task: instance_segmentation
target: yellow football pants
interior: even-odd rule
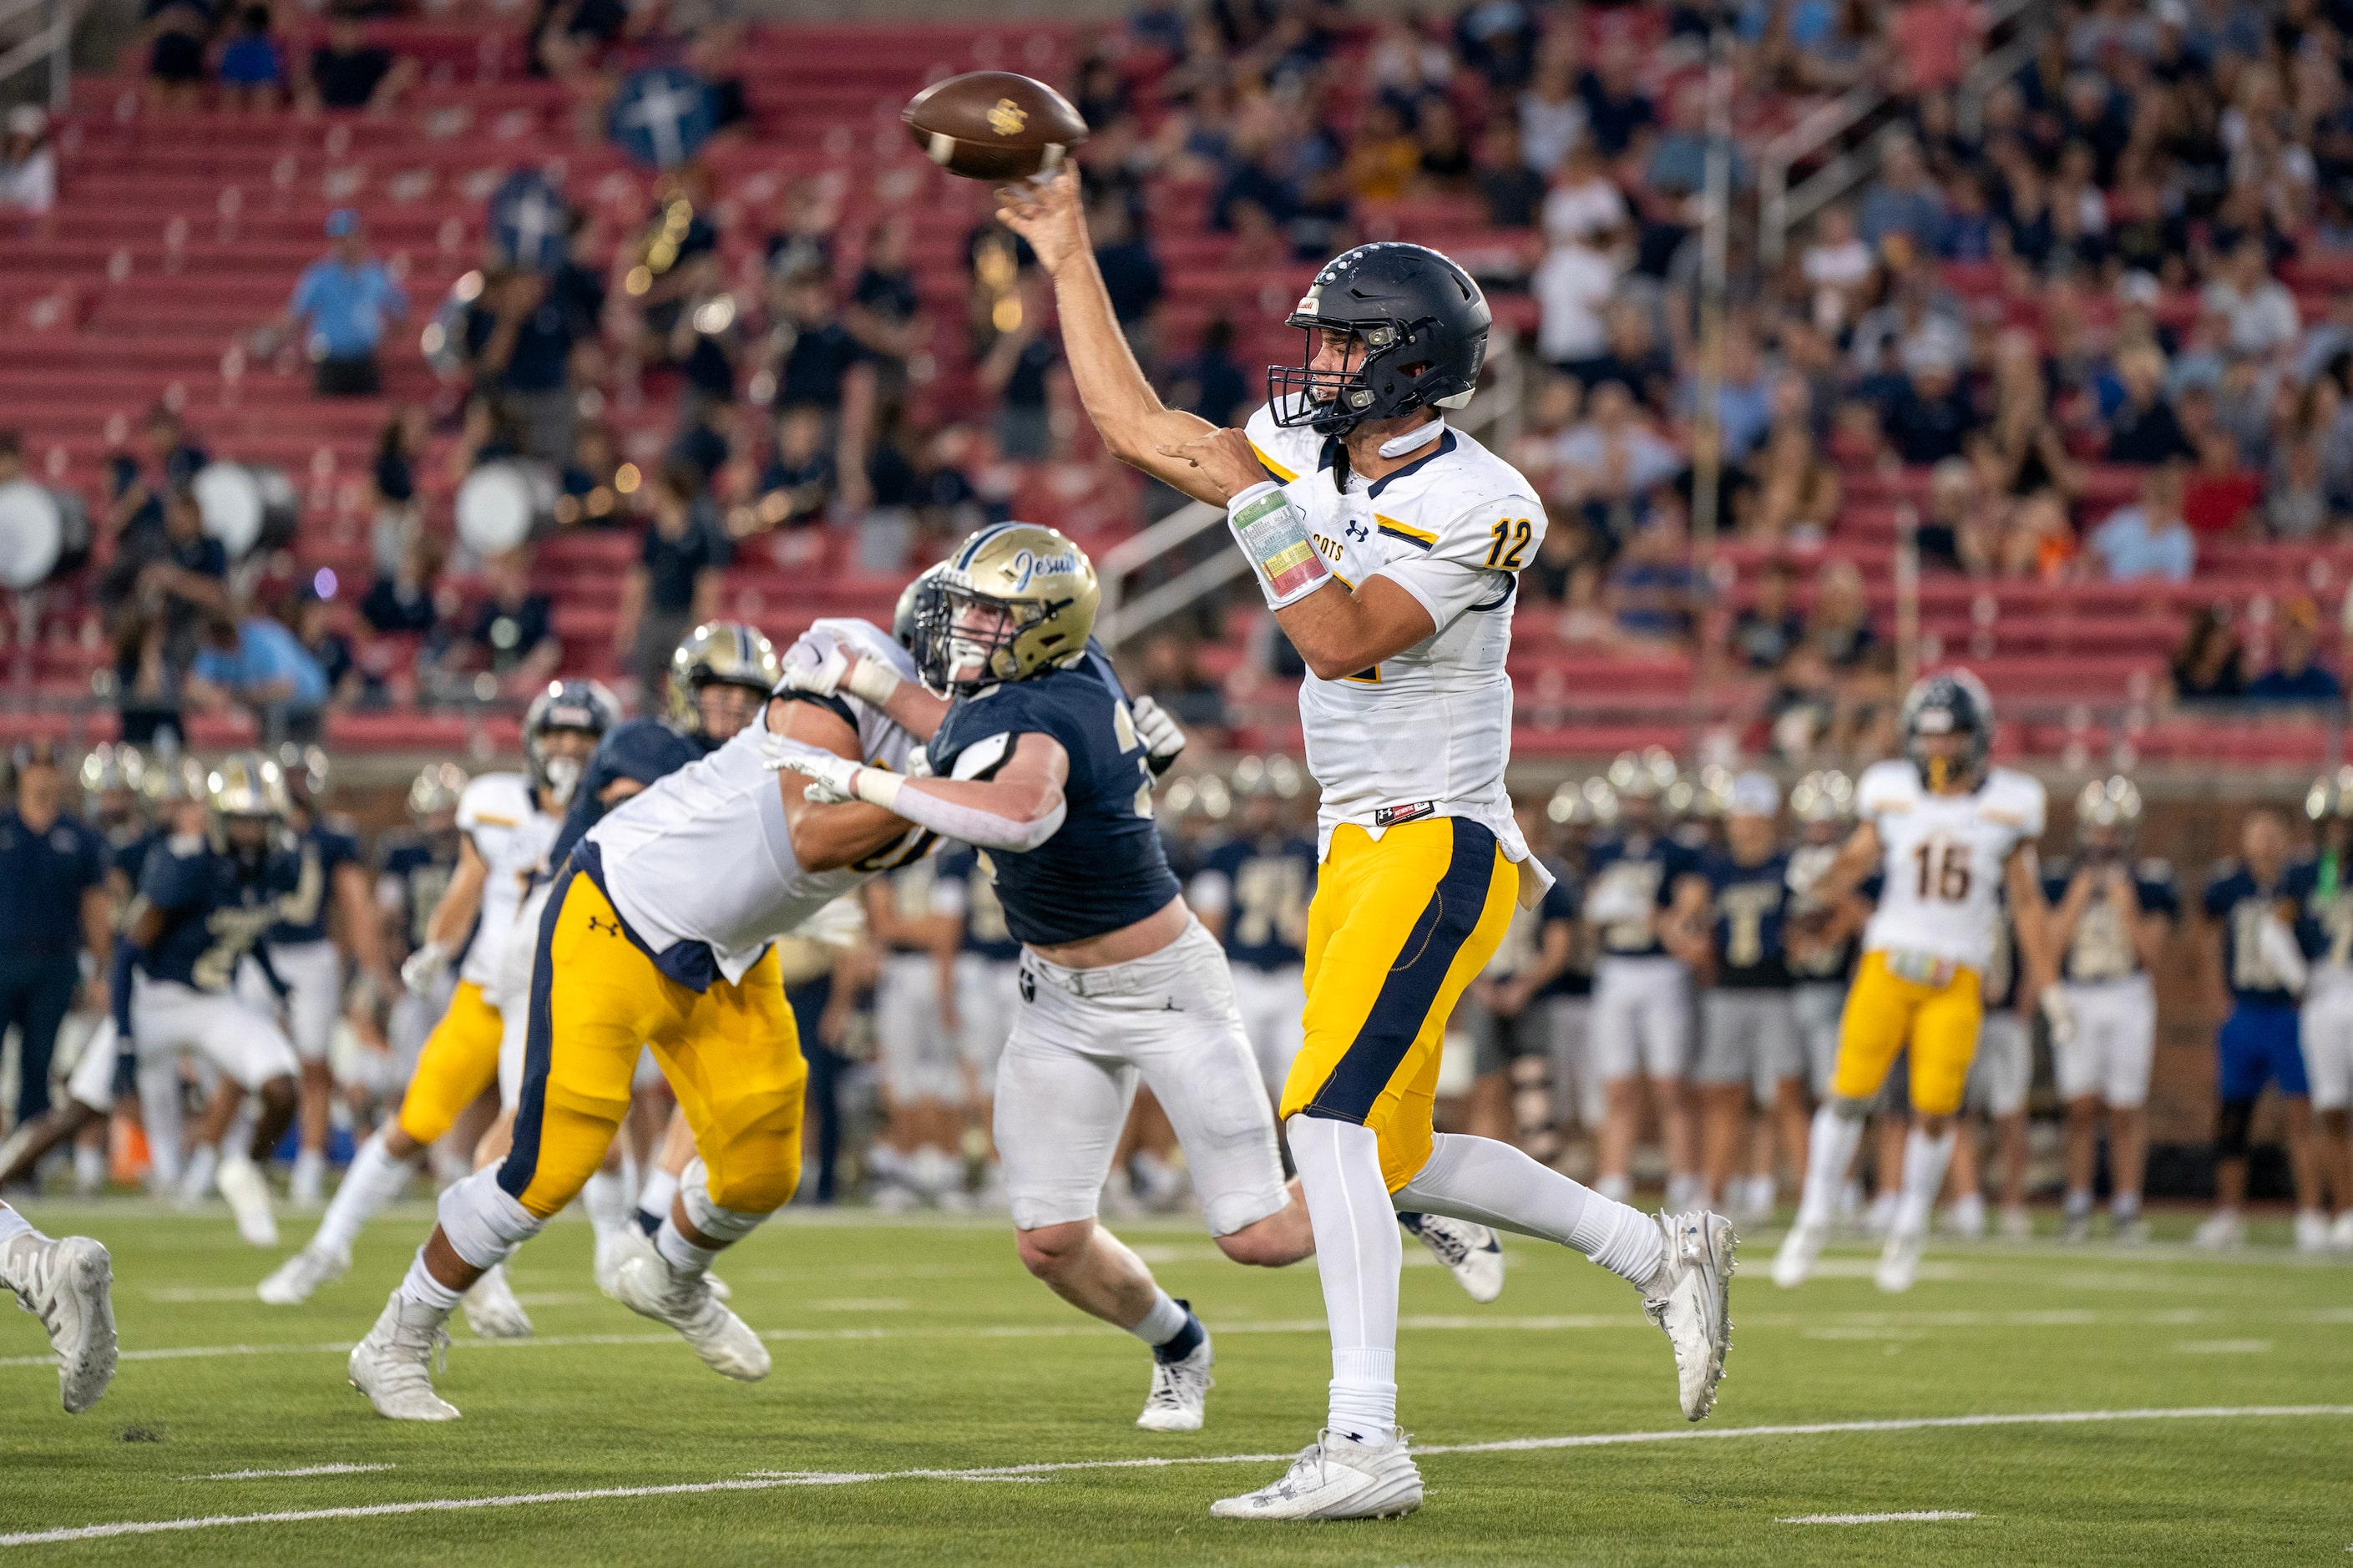
[[[499,1056],[503,1026],[501,1014],[486,1001],[478,984],[461,980],[455,987],[448,1006],[424,1045],[396,1118],[399,1131],[420,1145],[430,1145],[449,1131],[460,1113],[497,1082]]]
[[[789,1201],[798,1183],[807,1068],[773,949],[735,984],[719,977],[700,992],[665,973],[626,929],[601,887],[574,862],[552,898],[539,931],[523,1084],[511,1151],[501,1167],[499,1183],[533,1215],[543,1218],[563,1209],[598,1168],[629,1106],[632,1079],[641,1047],[650,1045],[694,1135],[713,1204],[736,1212],[765,1215]]]
[[[1983,1009],[1981,980],[1976,971],[1959,967],[1944,985],[1934,986],[1903,979],[1888,969],[1885,953],[1873,951],[1862,955],[1845,1004],[1831,1092],[1843,1099],[1864,1100],[1877,1094],[1896,1056],[1909,1045],[1910,1097],[1915,1110],[1926,1115],[1949,1115],[1958,1111],[1976,1047]]]
[[[1446,1022],[1461,994],[1495,952],[1513,917],[1519,874],[1489,829],[1467,819],[1440,817],[1392,826],[1377,842],[1363,827],[1345,824],[1335,829],[1311,907],[1304,964],[1303,1044],[1291,1068],[1280,1102],[1282,1118],[1303,1113],[1358,1122],[1377,1133],[1385,1181],[1394,1193],[1425,1166],[1432,1152],[1434,1097]]]

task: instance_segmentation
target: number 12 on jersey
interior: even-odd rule
[[[1508,572],[1517,572],[1523,565],[1525,553],[1533,536],[1531,521],[1526,518],[1499,520],[1491,529],[1491,546],[1482,563],[1485,567]]]

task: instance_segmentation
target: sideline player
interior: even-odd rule
[[[1007,1206],[1001,1164],[993,1144],[994,1106],[999,1064],[1018,1009],[1019,941],[1013,936],[996,885],[993,863],[969,846],[955,846],[937,856],[932,896],[934,913],[955,921],[959,934],[948,973],[942,976],[942,994],[951,999],[950,1026],[965,1084],[969,1126],[990,1142],[977,1199],[983,1206],[1002,1211]]]
[[[111,1261],[106,1247],[90,1237],[71,1237],[53,1239],[42,1234],[5,1202],[0,1202],[0,1286],[14,1293],[23,1309],[40,1320],[58,1360],[61,1401],[68,1414],[84,1413],[108,1390],[117,1366],[117,1339],[111,1299]]]
[[[1028,1268],[1072,1306],[1125,1330],[1154,1350],[1154,1375],[1139,1426],[1190,1431],[1202,1426],[1215,1352],[1199,1319],[1159,1287],[1143,1260],[1096,1221],[1099,1201],[1139,1078],[1154,1092],[1178,1135],[1208,1226],[1223,1252],[1239,1262],[1277,1267],[1303,1258],[1314,1247],[1306,1212],[1283,1182],[1272,1117],[1238,1011],[1223,952],[1183,902],[1154,820],[1155,754],[1173,762],[1183,737],[1165,713],[1145,732],[1110,662],[1089,643],[1100,591],[1086,555],[1055,531],[1013,522],[974,533],[926,588],[916,607],[918,668],[951,702],[880,684],[864,661],[825,672],[830,682],[907,715],[911,730],[932,729],[929,778],[907,779],[796,746],[778,749],[777,765],[811,775],[810,798],[869,800],[927,829],[989,851],[1010,932],[1021,941],[1020,1008],[1000,1065],[995,1131],[1020,1257]]]
[[[2337,1209],[2329,1244],[2339,1251],[2353,1251],[2353,770],[2340,770],[2335,777],[2316,780],[2306,796],[2306,813],[2317,828],[2320,839],[2307,905],[2307,921],[2316,941],[2300,1021],[2301,1044],[2316,1119],[2316,1156]]]
[[[1312,1217],[1335,1353],[1329,1424],[1282,1478],[1212,1512],[1256,1519],[1396,1515],[1419,1505],[1422,1483],[1396,1423],[1395,1346],[1401,1243],[1390,1210],[1443,1214],[1570,1244],[1638,1284],[1675,1348],[1683,1412],[1697,1419],[1710,1408],[1726,1343],[1733,1231],[1718,1215],[1652,1220],[1487,1139],[1433,1135],[1432,1100],[1446,1016],[1498,942],[1514,901],[1537,901],[1549,879],[1520,837],[1504,787],[1513,696],[1504,668],[1517,573],[1535,559],[1546,515],[1527,481],[1442,419],[1473,393],[1491,321],[1478,285],[1439,253],[1406,243],[1361,246],[1325,265],[1287,321],[1305,337],[1302,363],[1270,370],[1271,402],[1240,432],[1163,406],[1128,351],[1093,259],[1073,169],[1046,184],[1004,194],[999,219],[1027,239],[1054,282],[1066,354],[1086,410],[1113,453],[1198,500],[1221,505],[1275,617],[1309,668],[1300,693],[1310,772],[1319,783],[1319,885],[1310,921],[1305,1037],[1281,1103]]]
[[[744,1382],[765,1376],[771,1358],[757,1336],[717,1300],[706,1275],[711,1261],[791,1198],[801,1173],[800,1134],[807,1072],[774,943],[845,892],[930,848],[932,837],[869,805],[817,805],[773,773],[772,749],[786,741],[859,762],[902,769],[917,744],[904,730],[849,696],[814,701],[780,689],[755,722],[697,762],[667,775],[603,816],[572,849],[552,889],[538,930],[523,1085],[507,1154],[442,1193],[438,1223],[348,1364],[350,1379],[384,1417],[434,1421],[459,1415],[433,1390],[429,1365],[460,1298],[575,1197],[604,1163],[627,1110],[638,1058],[649,1044],[689,1121],[696,1149],[650,1251],[620,1262],[614,1289],[624,1306],[675,1328],[713,1371]],[[864,622],[829,622],[796,643],[789,662],[815,668],[851,640],[861,657],[912,679],[905,650]]]
[[[494,985],[531,871],[540,864],[561,826],[564,812],[602,734],[619,719],[617,704],[591,681],[554,682],[533,700],[522,724],[527,773],[485,773],[468,784],[459,800],[456,825],[462,836],[458,868],[428,920],[425,941],[402,965],[402,981],[411,994],[429,993],[454,961],[459,976],[445,1013],[424,1047],[394,1122],[363,1142],[311,1241],[259,1285],[259,1299],[272,1305],[296,1305],[348,1268],[353,1243],[369,1220],[401,1193],[419,1159],[496,1080],[503,1022],[485,988]],[[521,1337],[531,1329],[501,1274],[470,1308],[470,1323],[494,1337]]]
[[[1247,777],[1238,769],[1232,789],[1242,800],[1235,835],[1205,854],[1187,889],[1188,903],[1226,951],[1240,1015],[1271,1101],[1277,1099],[1303,1037],[1301,1023],[1307,918],[1317,874],[1314,842],[1289,829],[1287,804],[1262,764]]]
[[[2192,1237],[2202,1247],[2231,1247],[2245,1240],[2241,1209],[2246,1187],[2250,1130],[2257,1100],[2267,1082],[2277,1081],[2284,1101],[2288,1152],[2296,1201],[2294,1238],[2299,1250],[2318,1251],[2327,1247],[2327,1220],[2321,1210],[2311,1142],[2311,1101],[2301,1048],[2297,999],[2308,979],[2306,907],[2318,873],[2314,862],[2292,860],[2284,814],[2268,805],[2249,811],[2241,828],[2242,858],[2218,866],[2202,896],[2211,979],[2225,1018],[2215,1041],[2220,1081],[2216,1149],[2217,1206]]]
[[[2158,1005],[2152,978],[2181,906],[2171,867],[2160,859],[2133,859],[2134,837],[2143,809],[2138,791],[2128,779],[2117,776],[2086,784],[2076,804],[2077,863],[2053,868],[2044,889],[2052,908],[2052,939],[2060,954],[2059,991],[2065,1026],[2053,1029],[2054,1079],[2068,1121],[2063,1239],[2080,1242],[2091,1232],[2097,1134],[2104,1113],[2107,1123],[2113,1235],[2120,1240],[2144,1240],[2147,1230],[2140,1214],[2147,1151],[2144,1111],[2153,1068]]]
[[[1862,1136],[1864,1122],[1897,1055],[1909,1049],[1909,1100],[1915,1114],[1904,1148],[1899,1201],[1874,1278],[1881,1290],[1901,1292],[1914,1283],[1934,1204],[1944,1184],[1983,1010],[1982,976],[1992,954],[2001,897],[2008,896],[2031,1003],[2048,981],[2050,939],[2033,846],[2046,824],[2044,789],[2031,775],[1989,764],[1993,721],[1990,700],[1974,676],[1957,671],[1920,680],[1906,696],[1900,719],[1905,758],[1873,763],[1856,787],[1859,825],[1812,891],[1830,905],[1850,895],[1875,869],[1884,876],[1880,900],[1863,933],[1863,954],[1846,1004],[1831,1095],[1812,1121],[1806,1181],[1799,1214],[1775,1260],[1774,1279],[1786,1288],[1804,1282],[1828,1237],[1840,1186]]]
[[[882,1093],[885,1124],[869,1152],[877,1207],[890,1212],[924,1205],[955,1210],[965,1206],[965,1171],[961,1156],[964,1076],[948,1018],[954,1004],[944,983],[959,942],[955,922],[934,909],[934,875],[929,860],[921,858],[868,884],[863,892],[869,940],[881,966],[874,984],[874,1066]]]
[[[2020,1007],[2022,988],[2017,934],[2005,903],[1996,925],[1994,948],[1983,973],[1978,1043],[1964,1086],[1962,1120],[1957,1134],[1949,1182],[1957,1195],[1947,1213],[1947,1226],[1955,1235],[1975,1239],[1986,1234],[1986,1151],[1978,1128],[1981,1121],[1989,1131],[2000,1234],[2010,1240],[2032,1237],[2032,1218],[2024,1201],[2029,1152],[2027,1110],[2033,1074],[2032,1037],[2028,1019]],[[1883,1158],[1884,1168],[1901,1171],[1903,1142],[1892,1116],[1884,1131],[1893,1153]],[[2067,1016],[2052,987],[2042,1005],[2050,1016],[2064,1021]],[[1891,1225],[1896,1204],[1885,1205]],[[1899,1115],[1905,1108],[1900,1099],[1892,1109]]]

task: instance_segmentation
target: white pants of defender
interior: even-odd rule
[[[1228,1235],[1284,1208],[1286,1198],[1272,1111],[1240,1019],[1223,950],[1197,921],[1166,949],[1126,963],[1089,970],[1070,970],[1025,952],[1021,963],[1021,1003],[999,1069],[994,1128],[1014,1224],[1024,1230],[1092,1218],[1139,1079],[1150,1087],[1177,1134],[1209,1231]]]
[[[2337,1110],[2353,1105],[2353,977],[2338,968],[2316,967],[2310,990],[2300,1014],[2300,1043],[2314,1110]]]
[[[77,1103],[103,1114],[111,1112],[114,1101],[113,1086],[117,1062],[121,1052],[118,1031],[111,1013],[96,1020],[93,1026],[83,1032],[79,1050],[66,1083],[66,1093]],[[69,1014],[68,1026],[77,1024],[77,1018]],[[65,1041],[66,1030],[60,1029],[60,1047]]]
[[[343,975],[340,955],[331,939],[270,947],[267,950],[270,965],[289,991],[284,1002],[288,1035],[301,1062],[327,1061],[341,1011]],[[238,966],[237,984],[237,998],[257,1011],[272,1012],[277,999],[258,961],[249,958]]]
[[[233,994],[204,993],[178,982],[135,976],[132,1005],[132,1029],[141,1062],[181,1051],[192,1052],[249,1091],[274,1079],[297,1073],[299,1062],[293,1047],[269,1013],[254,1008]]]
[[[1701,996],[1702,1038],[1693,1075],[1694,1083],[1710,1087],[1746,1084],[1757,1105],[1768,1107],[1774,1104],[1781,1080],[1800,1078],[1805,1072],[1788,991],[1785,989],[1715,987]]]
[[[1552,997],[1549,1002],[1554,1119],[1556,1125],[1567,1127],[1572,1121],[1590,1131],[1598,1131],[1606,1114],[1606,1097],[1601,1078],[1595,1067],[1591,1047],[1592,1005],[1589,994]]]
[[[2118,980],[2089,984],[2063,984],[2061,992],[2076,1025],[2072,1040],[2052,1042],[2054,1085],[2063,1102],[2093,1096],[2113,1109],[2137,1108],[2146,1102],[2151,1079],[2157,1016],[2154,985],[2147,974],[2139,974]]]
[[[955,1041],[947,1035],[939,1007],[937,959],[929,952],[896,952],[886,957],[877,982],[875,1004],[876,1066],[886,1094],[893,1106],[929,1102],[961,1104],[964,1097]]]
[[[1293,1060],[1303,1045],[1304,969],[1299,965],[1270,969],[1245,963],[1229,965],[1241,1022],[1270,1097],[1278,1100]]]
[[[1692,1027],[1692,999],[1686,966],[1671,956],[1603,957],[1596,964],[1592,1000],[1591,1050],[1595,1069],[1605,1084],[1644,1074],[1657,1079],[1680,1079],[1689,1064]]]
[[[1977,1047],[1964,1088],[1964,1106],[1998,1119],[2018,1114],[2025,1110],[2032,1077],[2031,1038],[2026,1022],[2010,1008],[1984,1014]]]
[[[1018,1008],[1018,960],[992,959],[976,952],[959,953],[955,971],[957,1050],[976,1093],[984,1100],[994,1097],[999,1064]]]
[[[1791,989],[1791,1007],[1799,1049],[1812,1098],[1819,1102],[1828,1098],[1835,1068],[1841,1018],[1848,988],[1845,981],[1800,983]]]

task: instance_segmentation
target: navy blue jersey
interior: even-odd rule
[[[2130,977],[2142,970],[2130,921],[2115,900],[2095,890],[2086,902],[2061,959],[2060,978],[2073,984],[2094,984]],[[2180,914],[2180,900],[2171,866],[2163,860],[2145,859],[2130,867],[2133,889],[2142,914],[2158,913],[2172,921]],[[2042,882],[2044,898],[2054,911],[2063,904],[2076,871],[2070,864],[2057,863],[2049,868]]]
[[[1308,907],[1314,896],[1317,867],[1314,842],[1302,837],[1229,840],[1204,856],[1194,885],[1198,893],[1213,901],[1222,894],[1225,911],[1223,943],[1230,961],[1270,971],[1303,965]],[[1206,887],[1200,879],[1218,879]]]
[[[321,942],[328,938],[333,881],[338,868],[361,863],[361,848],[356,837],[320,822],[300,837],[300,879],[294,891],[280,901],[278,920],[263,940],[273,946]]]
[[[103,838],[77,817],[61,814],[44,832],[33,832],[16,811],[0,812],[0,952],[21,958],[64,958],[78,952],[83,944],[82,898],[87,889],[105,884],[109,860]]]
[[[2309,916],[2310,896],[2317,880],[2316,863],[2307,860],[2290,864],[2272,882],[2258,882],[2251,868],[2235,859],[2218,866],[2204,892],[2201,907],[2221,929],[2224,977],[2237,1000],[2276,1005],[2291,1005],[2295,998],[2260,952],[2256,933],[2260,921],[2284,903],[2291,908],[2299,944],[2308,957],[2322,948],[2322,934]]]
[[[1009,760],[1018,735],[1039,732],[1060,743],[1069,759],[1065,820],[1051,838],[1030,852],[992,851],[997,884],[1012,935],[1028,945],[1053,945],[1088,939],[1136,923],[1176,899],[1179,891],[1154,823],[1152,772],[1114,670],[1100,653],[1090,651],[1072,668],[1050,669],[1027,680],[997,684],[955,700],[929,745],[929,761],[936,776],[987,780]]]
[[[994,864],[988,855],[966,846],[955,846],[934,858],[934,908],[936,912],[961,916],[960,951],[1003,963],[1018,957],[1021,943],[1012,936],[1004,907],[996,889]]]
[[[1536,993],[1541,997],[1589,998],[1593,982],[1591,948],[1579,932],[1573,935],[1568,966]],[[1580,875],[1554,861],[1546,861],[1556,874],[1556,881],[1546,896],[1546,907],[1564,911],[1562,918],[1581,921],[1586,889]]]
[[[627,721],[602,736],[574,793],[569,810],[545,860],[550,875],[562,867],[573,846],[601,819],[608,808],[600,797],[613,784],[627,780],[645,787],[703,757],[711,748],[702,739],[687,735],[662,720],[641,717]]]
[[[165,836],[161,831],[143,827],[111,831],[107,837],[107,850],[111,871],[119,875],[131,889],[135,890],[149,850]]]
[[[1754,865],[1743,865],[1725,850],[1705,855],[1697,870],[1711,888],[1712,942],[1716,962],[1714,984],[1726,989],[1784,989],[1794,982],[1783,952],[1783,928],[1793,900],[1788,886],[1788,858],[1778,852]]]
[[[379,873],[378,903],[402,912],[408,948],[421,948],[427,940],[430,917],[448,887],[458,864],[455,837],[443,841],[410,837],[385,847]]]
[[[138,966],[153,978],[177,982],[207,992],[228,993],[239,961],[253,950],[277,918],[280,899],[294,891],[301,876],[301,855],[291,845],[274,847],[252,861],[214,848],[206,839],[196,837],[168,840],[152,852],[140,878],[140,900],[166,915],[162,932],[142,952]]]
[[[1588,849],[1585,918],[1599,925],[1599,953],[1605,957],[1654,956],[1665,952],[1651,918],[1652,911],[1668,908],[1676,879],[1696,870],[1697,858],[1691,849],[1661,833],[1639,838],[1614,838],[1597,842]]]

